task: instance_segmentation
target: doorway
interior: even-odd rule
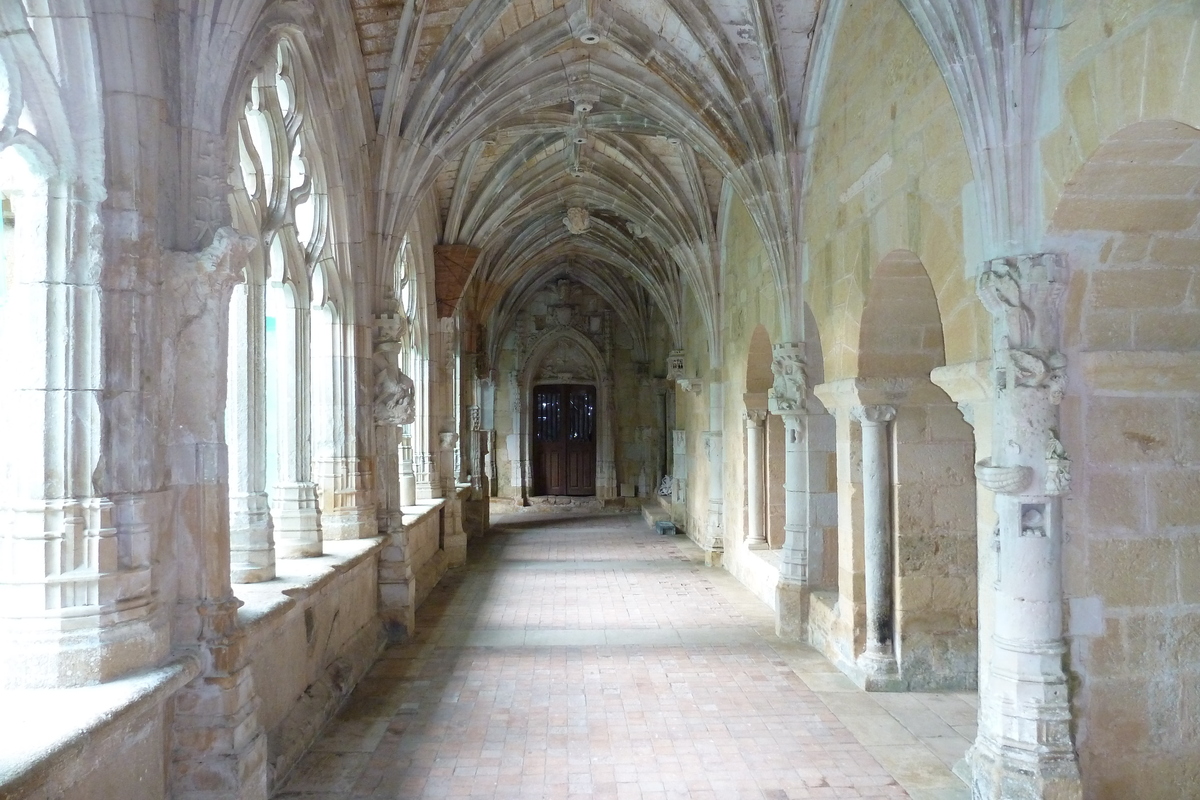
[[[534,390],[533,407],[534,495],[594,496],[596,492],[595,481],[596,449],[596,391],[594,386],[575,384],[538,385]]]

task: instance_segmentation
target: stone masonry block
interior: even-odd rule
[[[1089,561],[1092,567],[1093,591],[1104,598],[1107,605],[1113,607],[1143,608],[1177,602],[1173,543],[1165,539],[1144,539],[1140,540],[1104,540],[1091,543]]]

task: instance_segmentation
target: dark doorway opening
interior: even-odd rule
[[[538,386],[534,389],[533,408],[534,428],[533,433],[534,495],[595,496],[596,433],[595,410],[596,387],[588,385],[559,384]]]

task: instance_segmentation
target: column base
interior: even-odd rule
[[[320,511],[318,507],[316,485],[312,483],[281,484],[273,488],[271,508],[275,526],[275,540],[277,556],[281,558],[301,558],[323,555]]]
[[[811,595],[811,588],[803,584],[782,580],[776,585],[776,608],[775,627],[776,635],[783,639],[795,641],[808,641],[808,632],[809,603]]]
[[[706,550],[704,551],[705,565],[709,567],[721,567],[723,555],[723,550]]]
[[[856,665],[861,672],[861,684],[864,690],[876,692],[900,692],[908,690],[907,683],[901,679],[896,661],[893,655],[865,652],[856,659]]]
[[[1083,794],[1080,773],[1074,754],[1036,754],[1014,748],[996,747],[982,738],[968,752],[965,759],[970,771],[972,795],[977,800],[1082,800]]]

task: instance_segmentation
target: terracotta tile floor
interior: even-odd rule
[[[390,649],[356,690],[349,704],[297,766],[279,798],[577,798],[704,799],[897,798],[963,800],[970,792],[949,770],[973,737],[974,697],[962,695],[871,695],[858,691],[812,649],[775,638],[771,611],[722,570],[703,567],[698,549],[683,537],[659,537],[638,517],[541,515],[500,518],[489,537],[473,547],[468,566],[445,577],[418,613],[418,636]]]

